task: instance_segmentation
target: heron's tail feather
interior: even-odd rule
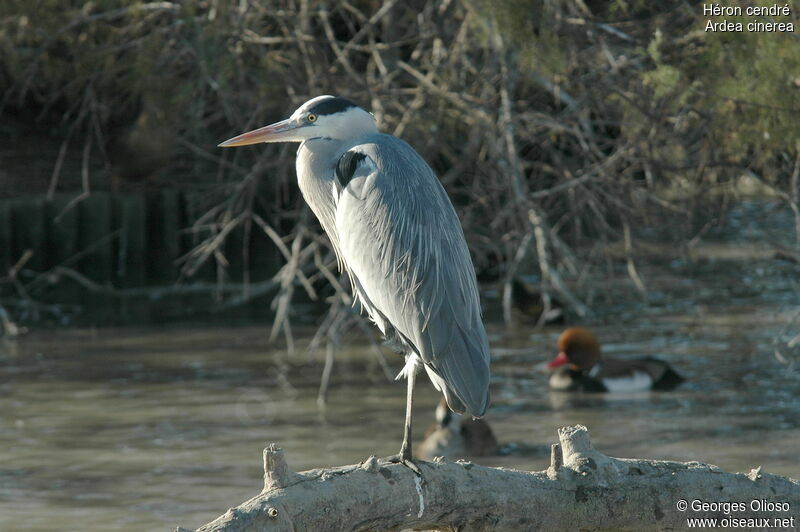
[[[482,328],[476,335],[474,331],[466,331],[456,328],[445,348],[446,352],[431,362],[437,378],[430,377],[435,385],[443,392],[451,410],[460,413],[466,412],[475,417],[482,417],[488,408],[489,400],[489,361],[488,342]]]
[[[461,401],[449,388],[445,387],[444,395],[447,402],[449,408],[454,412],[460,414],[464,414],[466,410],[466,407]]]
[[[463,414],[466,410],[464,403],[459,398],[450,388],[445,381],[432,366],[426,364],[424,367],[434,387],[439,391],[443,393],[447,402],[449,409],[456,413]]]

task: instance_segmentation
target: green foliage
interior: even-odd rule
[[[713,111],[720,132],[730,132],[724,137],[726,151],[732,156],[743,151],[757,153],[760,160],[781,151],[792,150],[800,132],[800,87],[797,82],[800,69],[800,46],[794,34],[744,32],[727,35],[720,32],[704,33],[705,48],[692,66],[693,72],[701,73],[705,92],[702,103]],[[793,17],[774,17],[776,21],[789,21],[793,18],[796,26],[800,21],[796,12]],[[731,20],[750,21],[748,17],[727,17]]]
[[[642,74],[642,78],[646,86],[652,87],[653,91],[653,96],[658,99],[662,99],[675,93],[678,88],[682,78],[680,70],[670,65],[660,65],[653,69]]]

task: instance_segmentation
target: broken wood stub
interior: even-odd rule
[[[270,443],[263,451],[264,479],[264,486],[263,490],[266,491],[288,487],[296,475],[290,469],[285,459],[284,454],[282,449],[277,447],[275,443]]]

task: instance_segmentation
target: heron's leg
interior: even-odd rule
[[[401,463],[410,469],[418,476],[422,476],[421,471],[413,460],[412,445],[412,422],[413,394],[417,371],[417,367],[415,364],[407,373],[407,393],[406,416],[404,428],[404,436],[399,455],[390,457],[386,460],[393,463]]]
[[[417,371],[415,366],[409,373],[407,380],[407,394],[406,415],[404,429],[404,437],[399,456],[402,461],[413,460],[412,449],[412,421],[413,399],[414,389]]]

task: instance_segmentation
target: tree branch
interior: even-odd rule
[[[289,469],[281,450],[272,445],[264,450],[265,484],[263,492],[198,529],[202,532],[312,530],[318,531],[419,529],[527,531],[531,530],[666,529],[686,527],[686,518],[725,518],[724,511],[679,511],[679,501],[732,502],[745,503],[746,509],[729,513],[736,518],[792,517],[791,511],[800,507],[800,482],[763,472],[759,467],[748,474],[722,472],[718,467],[701,463],[609,458],[592,447],[587,429],[581,425],[559,429],[559,443],[554,445],[549,469],[535,472],[483,467],[466,461],[448,462],[442,459],[419,463],[424,476],[421,480],[403,465],[381,463],[373,456],[360,464],[295,473]],[[790,512],[753,511],[749,502],[762,500],[789,504]]]

